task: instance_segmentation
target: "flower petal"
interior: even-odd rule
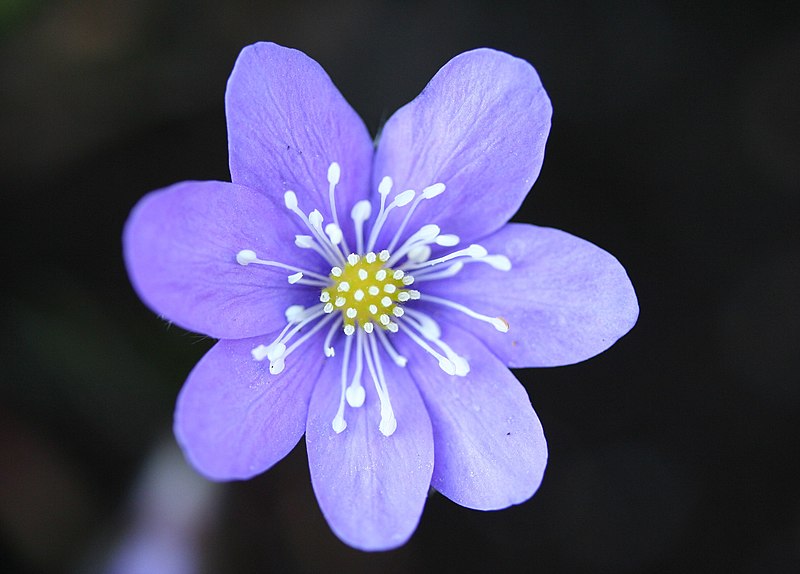
[[[481,313],[504,318],[510,325],[508,333],[501,333],[487,323],[465,318],[456,311],[428,308],[435,316],[458,324],[476,335],[510,367],[542,367],[566,365],[582,361],[603,352],[632,328],[638,316],[638,303],[633,287],[622,265],[610,254],[589,242],[559,230],[523,224],[510,224],[480,242],[491,253],[506,254],[513,265],[509,272],[498,271],[479,263],[470,263],[454,278],[427,283],[425,293],[436,294],[458,302]]]
[[[251,356],[251,350],[261,344],[268,344],[271,339],[260,338],[219,341],[193,369],[179,395],[175,413],[174,433],[187,458],[198,471],[213,480],[246,479],[265,471],[289,453],[303,435],[309,399],[323,356],[318,345],[307,343],[301,347],[287,360],[285,370],[277,376],[269,373],[269,360],[257,361]]]
[[[366,390],[366,402],[359,408],[347,408],[345,415],[347,428],[339,434],[333,432],[332,423],[340,401],[340,362],[332,362],[326,365],[312,396],[306,432],[306,438],[312,484],[323,513],[335,534],[349,545],[362,550],[386,550],[400,546],[409,538],[417,526],[427,496],[433,464],[433,441],[430,422],[421,399],[407,372],[386,360],[383,364],[392,404],[397,421],[397,430],[388,438],[379,432],[380,408],[374,387],[368,383],[369,374],[363,380]]]
[[[419,191],[437,182],[445,183],[447,189],[442,196],[421,203],[405,232],[415,232],[422,224],[435,223],[446,233],[453,233],[468,241],[492,232],[508,221],[517,210],[539,174],[543,160],[545,144],[550,129],[551,105],[534,68],[526,62],[499,51],[479,49],[456,56],[441,69],[417,98],[399,110],[387,122],[380,137],[373,174],[375,188],[380,178],[387,175],[393,177],[398,192],[411,188]],[[395,230],[404,215],[403,210],[395,210],[386,226],[387,231]],[[385,231],[383,237],[392,237]]]
[[[311,269],[323,267],[321,257],[294,247],[294,227],[290,222],[291,214],[256,192],[234,184],[217,182],[184,182],[149,194],[136,205],[126,224],[123,240],[125,260],[131,281],[142,300],[157,313],[184,328],[219,338],[240,338],[271,332],[285,323],[284,311],[291,304],[308,304],[314,301],[314,291],[299,285],[289,285],[287,278],[293,271],[253,264],[244,266],[237,263],[236,256],[241,249],[252,249],[262,260],[276,260]]]
[[[243,49],[237,60],[227,86],[226,98],[230,167],[233,182],[245,185],[266,194],[281,197],[286,190],[294,190],[298,196],[300,208],[308,212],[316,208],[330,221],[327,174],[330,164],[335,161],[341,165],[341,180],[336,190],[339,219],[349,221],[350,210],[356,201],[367,197],[370,179],[373,144],[365,125],[334,85],[319,64],[300,51],[282,47],[272,43],[257,43]]]
[[[443,325],[443,340],[469,363],[470,371],[465,377],[451,376],[434,366],[431,358],[407,339],[398,339],[398,350],[409,356],[408,366],[421,393],[433,425],[435,459],[432,486],[453,501],[465,507],[482,510],[495,510],[523,502],[533,495],[541,483],[547,459],[547,448],[542,428],[525,390],[508,369],[473,336],[453,326]]]

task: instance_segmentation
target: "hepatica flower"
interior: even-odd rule
[[[212,480],[246,479],[265,471],[289,453],[305,433],[312,485],[324,515],[336,535],[352,547],[376,551],[402,545],[416,529],[430,486],[462,506],[484,510],[500,509],[529,499],[542,481],[547,455],[543,431],[526,392],[507,368],[559,366],[581,361],[605,350],[632,327],[638,314],[637,299],[624,269],[615,258],[591,243],[557,230],[509,222],[540,172],[552,109],[535,70],[524,61],[498,51],[480,49],[461,54],[445,65],[416,99],[396,112],[385,124],[377,144],[320,66],[300,51],[261,42],[242,50],[226,88],[231,182],[183,182],[147,195],[134,209],[124,231],[124,253],[131,281],[143,301],[161,316],[183,328],[220,339],[190,373],[177,401],[174,431],[190,463]]]

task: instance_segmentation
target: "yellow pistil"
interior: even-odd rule
[[[418,298],[418,292],[406,288],[413,282],[413,278],[402,271],[384,266],[389,257],[388,252],[382,252],[379,256],[371,252],[363,256],[352,254],[348,256],[345,267],[334,267],[331,271],[330,278],[332,285],[322,290],[320,300],[326,303],[326,313],[340,311],[343,316],[343,326],[346,334],[351,334],[358,325],[367,332],[371,332],[375,326],[394,331],[398,328],[394,319],[403,315],[402,302]]]

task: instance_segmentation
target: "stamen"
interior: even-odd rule
[[[410,338],[427,352],[437,359],[439,367],[445,372],[450,375],[456,375],[456,367],[452,361],[436,351],[414,332],[404,324],[399,326]]]
[[[327,173],[327,179],[329,183],[329,198],[331,213],[335,227],[339,230],[338,241],[331,237],[332,243],[338,246],[341,242],[346,253],[350,251],[342,234],[335,202],[335,189],[340,180],[341,172],[340,165],[335,161],[330,164]],[[328,230],[329,225],[326,229],[326,234]]]
[[[355,204],[351,211],[351,218],[353,219],[355,226],[357,252],[364,252],[363,239],[363,223],[370,217],[372,208],[371,203],[367,200],[361,200]]]
[[[348,404],[354,408],[358,408],[363,405],[365,398],[365,391],[361,383],[361,377],[363,370],[363,337],[359,334],[356,338],[356,364],[352,380],[350,385],[346,391],[346,396]],[[347,339],[352,341],[352,337]]]
[[[381,343],[386,351],[395,363],[396,364],[401,367],[405,367],[407,364],[407,358],[399,354],[394,348],[391,344],[388,338],[382,330],[377,330],[376,333]]]
[[[369,336],[365,344],[370,348],[364,352],[368,369],[372,377],[375,389],[380,402],[380,411],[381,417],[379,425],[380,432],[385,436],[391,436],[395,431],[397,426],[397,422],[394,415],[385,382],[378,352],[374,339]]]
[[[269,261],[260,259],[253,250],[247,249],[239,251],[236,256],[237,263],[243,266],[254,264],[269,266],[301,273],[301,274],[316,278],[329,284],[329,278],[317,273],[275,261]]]
[[[443,234],[438,236],[435,240],[436,244],[441,246],[450,247],[457,245],[460,241],[459,236],[451,234]]]
[[[346,429],[347,424],[344,418],[345,398],[347,382],[347,376],[352,344],[352,338],[346,338],[344,354],[341,372],[341,389],[340,400],[337,412],[332,422],[332,429],[338,434]]]
[[[292,323],[296,322],[300,320],[304,311],[305,311],[305,307],[301,305],[290,305],[285,311],[285,315],[287,322]]]
[[[473,244],[466,248],[452,252],[448,255],[419,264],[409,263],[402,265],[401,268],[409,270],[432,266],[451,260],[458,257],[468,257],[476,259],[484,258],[488,253],[484,247],[477,244]]]
[[[385,195],[381,194],[381,208],[375,223],[371,231],[367,248],[369,251],[373,250],[375,243],[386,220],[390,212],[397,207],[402,207],[411,202],[415,195],[415,190],[409,189],[396,195],[390,204],[384,208],[385,200]]]
[[[473,318],[489,323],[499,331],[504,333],[508,331],[509,325],[507,321],[500,317],[492,317],[478,313],[467,307],[461,304],[436,296],[426,294],[420,297],[422,300],[435,303],[455,309]]]
[[[316,209],[307,217],[303,211],[299,209],[296,194],[290,190],[285,192],[284,197],[284,201],[287,208],[298,216],[305,224],[315,237],[318,243],[318,247],[322,249],[317,251],[332,265],[343,260],[343,255],[337,246],[332,243],[324,233],[321,227],[322,217],[321,213]],[[309,248],[316,249],[308,243],[304,243]]]
[[[298,272],[289,276],[288,277],[288,281],[290,284],[294,284],[298,282],[303,277],[303,273],[302,272]]]
[[[341,319],[340,319],[333,322],[325,339],[323,346],[325,356],[330,358],[335,356],[335,350],[331,344],[333,337],[341,324]]]
[[[419,282],[435,280],[452,277],[453,276],[460,272],[463,267],[464,263],[463,261],[458,261],[453,263],[448,267],[441,270],[433,269],[425,269],[415,272],[414,276],[415,280]]]
[[[446,187],[444,183],[437,183],[423,189],[421,193],[417,196],[416,200],[409,209],[394,236],[388,247],[388,251],[393,251],[399,240],[405,228],[413,213],[421,201],[425,199],[430,199],[439,195],[445,191]]]

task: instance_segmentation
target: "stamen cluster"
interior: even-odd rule
[[[343,329],[346,335],[352,335],[358,325],[367,333],[372,333],[375,325],[391,332],[397,332],[399,328],[394,319],[404,316],[404,309],[400,304],[413,299],[419,299],[420,295],[418,291],[405,288],[413,283],[414,278],[400,269],[394,269],[384,266],[391,256],[386,249],[377,254],[369,252],[362,257],[357,254],[349,253],[345,267],[335,266],[331,269],[330,278],[332,285],[322,290],[319,300],[325,304],[323,309],[328,315],[339,309],[343,315]]]

